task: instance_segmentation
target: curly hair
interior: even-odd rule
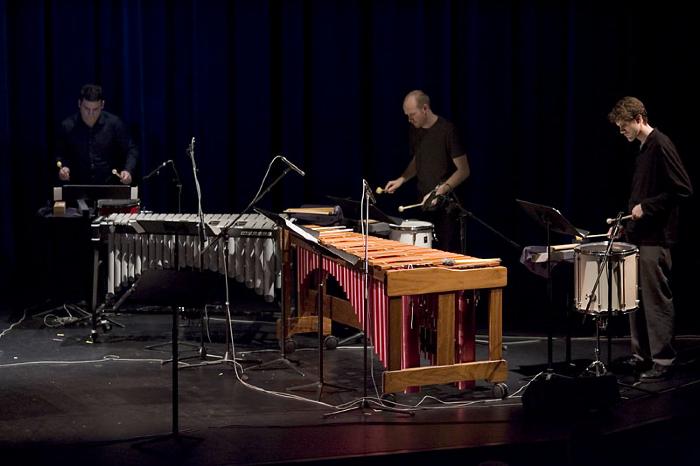
[[[636,119],[637,116],[641,116],[644,123],[648,122],[647,112],[643,103],[638,99],[627,95],[618,101],[608,115],[608,118],[611,123],[616,123],[622,121],[628,121]]]

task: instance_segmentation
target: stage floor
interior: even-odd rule
[[[275,463],[386,464],[388,460],[420,465],[428,461],[459,461],[459,465],[548,465],[697,464],[700,379],[700,367],[695,360],[700,351],[700,336],[679,336],[680,365],[669,380],[634,387],[634,377],[619,375],[621,401],[611,406],[596,393],[585,395],[583,400],[605,406],[601,409],[581,411],[575,408],[581,401],[575,381],[549,393],[550,403],[527,410],[521,401],[531,379],[547,366],[547,338],[543,335],[506,335],[504,356],[509,365],[508,398],[494,398],[492,385],[479,380],[473,389],[461,391],[452,385],[429,386],[418,392],[396,394],[396,412],[375,410],[377,394],[371,372],[364,373],[361,341],[323,352],[324,386],[318,398],[319,354],[316,336],[296,336],[297,350],[288,355],[291,364],[278,363],[257,370],[250,361],[243,362],[244,371],[237,373],[229,363],[179,370],[179,438],[172,438],[171,370],[169,345],[149,350],[146,346],[170,341],[171,317],[168,312],[151,307],[112,316],[123,328],[113,325],[110,331],[99,330],[97,342],[90,343],[90,326],[61,325],[51,317],[29,315],[10,330],[6,329],[21,316],[2,316],[0,344],[0,444],[2,464],[220,464],[224,465]],[[267,311],[237,309],[234,315],[235,352],[239,358],[272,361],[280,357],[274,333],[274,315]],[[592,335],[572,339],[572,360],[577,370],[555,364],[555,373],[579,373],[592,360],[595,341]],[[223,315],[212,309],[205,348],[209,353],[221,355],[226,351]],[[179,317],[180,340],[199,346],[201,327],[196,315]],[[326,417],[363,396],[365,379],[369,403],[362,408]],[[629,340],[618,336],[611,341],[614,357],[628,355]],[[564,361],[565,339],[554,338],[554,362]],[[378,386],[381,380],[381,367],[372,352],[369,362]],[[200,362],[196,353],[181,345],[181,357],[194,356],[187,364]],[[602,361],[607,362],[607,339],[602,339]],[[484,357],[486,346],[477,344],[478,359]],[[60,308],[50,312],[58,317],[68,315]],[[310,384],[309,391],[289,389]],[[337,392],[335,386],[351,389]]]

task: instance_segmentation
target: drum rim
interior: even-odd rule
[[[388,224],[392,230],[403,231],[433,231],[434,225],[430,222],[419,220],[415,220],[409,219],[403,221],[401,225],[393,224]],[[412,225],[405,225],[410,222],[415,223]]]
[[[638,253],[638,247],[630,243],[616,241],[613,246],[612,255],[628,255]],[[602,242],[598,242],[582,244],[576,246],[574,250],[579,253],[582,254],[594,256],[599,256],[604,255],[605,251],[594,251],[596,252],[589,251],[587,247],[594,246],[599,246],[607,249],[608,244],[607,240]],[[625,248],[623,249],[615,249],[616,244]]]

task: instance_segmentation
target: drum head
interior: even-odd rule
[[[391,229],[402,231],[425,231],[432,230],[433,224],[427,221],[415,220],[409,219],[411,220],[405,220],[399,225],[390,225]]]
[[[589,243],[577,246],[575,250],[581,254],[588,255],[604,255],[608,247],[608,241]],[[639,249],[632,244],[620,242],[614,242],[611,253],[615,255],[626,255],[636,253]]]

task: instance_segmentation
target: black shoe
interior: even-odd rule
[[[642,373],[651,369],[653,365],[651,361],[641,359],[635,356],[628,356],[630,357],[620,358],[612,362],[611,370],[616,373],[622,375],[634,375]]]
[[[652,368],[640,374],[640,382],[650,381],[648,382],[663,380],[667,378],[671,375],[671,370],[672,370],[670,365],[661,365],[657,363],[654,363]]]

